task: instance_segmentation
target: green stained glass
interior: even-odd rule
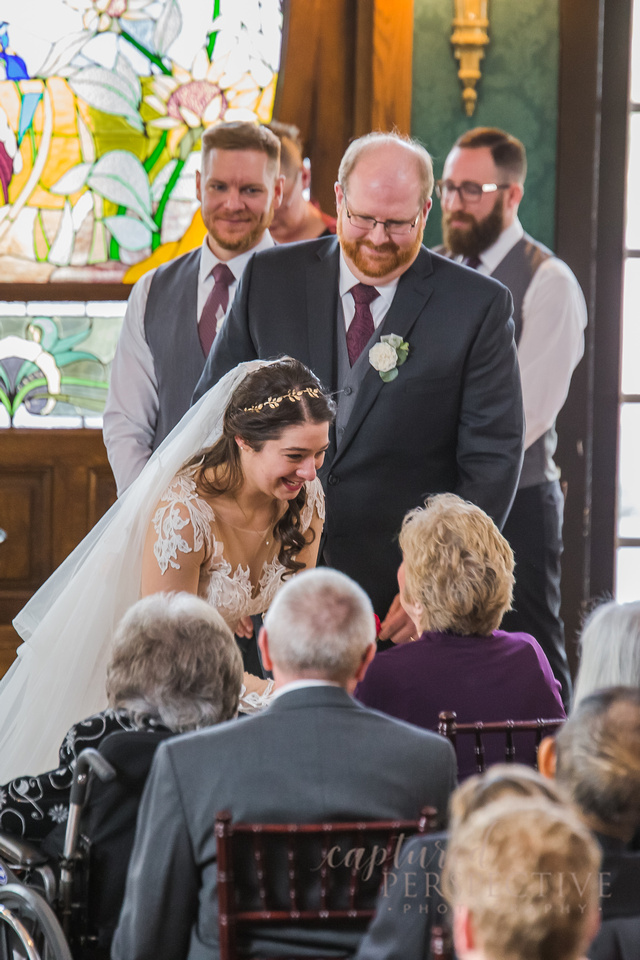
[[[0,316],[0,427],[85,426],[99,426],[106,397],[110,363],[113,357],[122,317],[81,315],[64,316],[64,303],[59,316]]]

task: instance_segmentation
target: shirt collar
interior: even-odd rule
[[[292,681],[277,689],[272,696],[271,701],[275,700],[283,694],[297,690],[307,688],[327,686],[330,687],[341,687],[341,684],[335,682],[317,679],[300,679],[302,680]]]
[[[351,289],[352,287],[360,282],[350,269],[348,265],[341,248],[340,253],[340,265],[339,292],[342,299]],[[393,280],[385,284],[377,283],[373,284],[387,307],[391,305],[400,277],[398,277]]]
[[[236,281],[240,279],[249,260],[254,254],[273,247],[275,242],[267,229],[258,244],[250,249],[225,262],[233,274]],[[211,271],[220,261],[212,252],[205,237],[202,242],[199,275],[199,281],[203,282],[210,275]]]
[[[517,217],[516,217],[511,225],[502,231],[495,243],[480,254],[481,265],[490,273],[494,271],[507,254],[524,235],[523,227]]]

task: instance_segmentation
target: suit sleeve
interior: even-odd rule
[[[113,960],[171,960],[188,955],[192,927],[196,924],[199,883],[198,872],[180,798],[180,791],[166,743],[159,745],[140,805],[135,841],[129,866],[123,906],[111,949]]]
[[[477,504],[491,516],[500,528],[504,524],[515,494],[522,464],[524,437],[524,417],[520,376],[514,339],[514,325],[511,318],[512,300],[508,289],[502,288],[490,304],[468,356],[464,374],[457,443],[458,484],[455,491],[461,497]]]
[[[202,374],[193,394],[192,404],[196,402],[230,370],[242,362],[258,359],[258,353],[250,332],[249,323],[249,301],[253,271],[253,257],[244,271],[229,311],[220,330],[216,336]]]
[[[441,877],[446,847],[446,835],[440,833],[435,837],[415,837],[404,846],[398,865],[388,873],[379,893],[375,916],[355,955],[355,960],[426,960],[430,957],[430,938],[432,925],[441,925],[448,920],[446,903],[442,895]]]

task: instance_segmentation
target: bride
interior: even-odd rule
[[[139,597],[159,591],[186,590],[206,598],[241,637],[251,635],[251,616],[267,610],[283,579],[316,562],[324,513],[324,499],[316,472],[322,464],[335,407],[316,378],[300,361],[287,359],[243,363],[231,371],[190,410],[154,454],[139,477],[21,611],[13,624],[24,641],[17,658],[0,685],[0,783],[29,770],[35,774],[54,765],[58,743],[73,723],[106,707],[104,685],[111,640],[120,617]],[[245,708],[259,704],[268,682],[245,673]]]

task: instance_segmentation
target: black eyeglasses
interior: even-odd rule
[[[486,193],[494,193],[508,188],[511,184],[481,183],[470,181],[464,181],[457,186],[452,180],[441,180],[436,183],[436,194],[440,200],[447,199],[457,192],[462,202],[471,203],[477,203]]]
[[[421,215],[422,207],[418,212],[415,218],[411,221],[387,220],[379,220],[373,217],[365,216],[353,213],[348,209],[346,193],[343,190],[345,211],[348,218],[352,226],[359,230],[368,231],[375,229],[377,224],[381,225],[388,236],[401,236],[410,234],[415,227]]]

